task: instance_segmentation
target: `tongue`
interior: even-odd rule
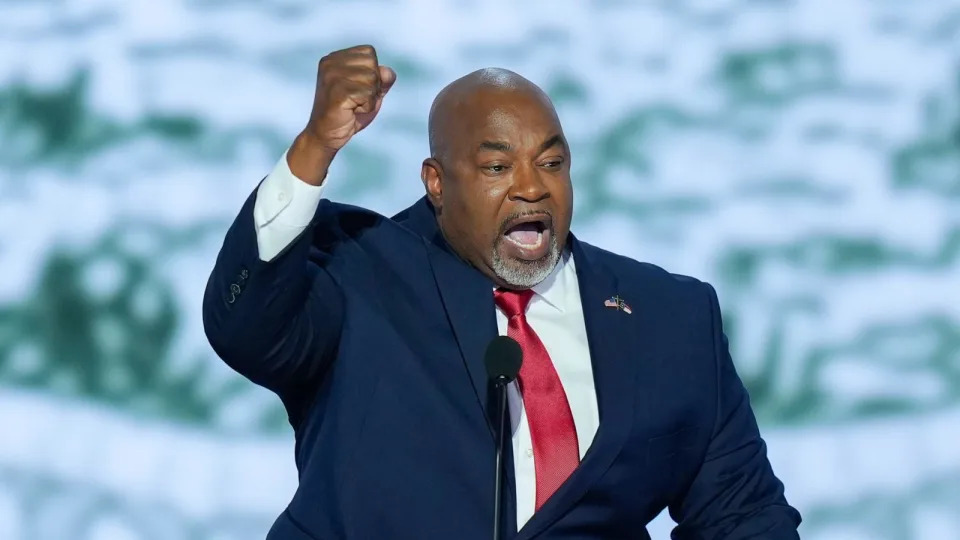
[[[537,243],[540,234],[539,229],[535,223],[525,223],[524,224],[520,224],[510,229],[507,234],[508,237],[515,242],[526,245],[532,245]]]

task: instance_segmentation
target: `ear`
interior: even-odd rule
[[[431,157],[424,160],[421,169],[421,178],[427,195],[431,203],[438,212],[442,210],[442,196],[443,174],[442,168],[439,162],[435,159]]]

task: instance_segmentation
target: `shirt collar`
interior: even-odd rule
[[[564,250],[553,270],[543,281],[531,288],[536,295],[558,311],[563,312],[567,309],[567,303],[571,301],[569,294],[576,290],[575,285],[576,276],[573,258],[568,250]]]

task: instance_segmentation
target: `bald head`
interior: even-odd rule
[[[556,115],[552,103],[547,95],[538,86],[515,72],[500,68],[484,68],[468,74],[450,83],[439,92],[431,107],[428,123],[428,132],[430,152],[433,157],[439,159],[447,154],[451,142],[457,139],[457,130],[462,130],[465,126],[457,119],[462,119],[467,110],[474,114],[483,114],[488,107],[498,101],[490,98],[507,94],[519,94],[538,102]]]

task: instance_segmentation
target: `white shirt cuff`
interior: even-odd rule
[[[287,153],[285,152],[272,171],[258,188],[254,207],[254,220],[256,229],[259,255],[262,261],[269,261],[282,251],[302,233],[313,219],[322,196],[323,185],[314,186],[299,179],[292,173],[287,162]]]

